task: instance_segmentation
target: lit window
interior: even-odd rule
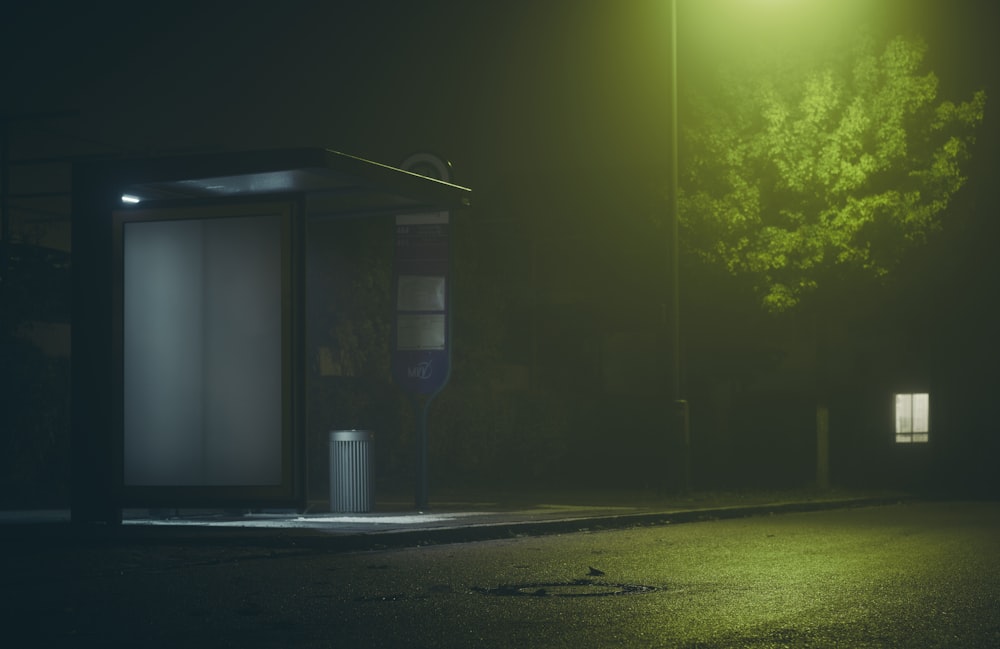
[[[929,395],[925,393],[916,393],[912,394],[895,394],[895,431],[897,443],[928,443],[929,423]]]

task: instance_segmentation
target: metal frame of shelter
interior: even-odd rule
[[[470,206],[470,189],[331,150],[311,148],[80,162],[73,166],[72,424],[72,521],[119,523],[125,507],[304,507],[306,498],[305,425],[305,241],[307,225],[311,220],[450,211]],[[217,219],[233,214],[251,217],[258,214],[273,218],[272,239],[280,240],[280,251],[270,269],[278,271],[280,290],[280,477],[260,485],[233,481],[157,484],[128,482],[125,473],[125,385],[123,349],[127,326],[123,317],[125,230],[148,219],[172,223]],[[125,195],[132,197],[133,205],[122,204]]]

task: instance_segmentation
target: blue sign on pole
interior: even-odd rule
[[[393,332],[392,371],[397,384],[413,397],[414,407],[418,409],[416,506],[419,511],[429,507],[427,418],[430,402],[447,382],[450,374],[450,285],[449,212],[429,213],[397,216],[394,283],[396,304]]]
[[[450,303],[449,212],[422,213],[396,216],[395,274],[394,279],[396,305],[393,332],[392,370],[395,380],[402,389],[417,395],[434,395],[444,387],[450,375]]]

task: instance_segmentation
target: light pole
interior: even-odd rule
[[[671,297],[671,347],[672,361],[671,396],[674,418],[671,434],[675,435],[680,431],[682,444],[682,456],[683,488],[686,492],[691,489],[691,457],[688,403],[684,396],[681,383],[680,300],[679,264],[678,165],[678,101],[677,0],[671,0],[671,90],[670,129],[671,148],[669,198],[669,228],[671,268],[670,273]]]

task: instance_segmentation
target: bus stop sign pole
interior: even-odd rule
[[[397,385],[410,394],[416,411],[417,431],[417,478],[415,503],[418,510],[426,510],[428,506],[428,439],[427,424],[429,405],[450,378],[451,362],[450,355],[451,341],[449,213],[445,212],[400,215],[396,217],[394,285],[395,303],[392,355],[392,372]]]

